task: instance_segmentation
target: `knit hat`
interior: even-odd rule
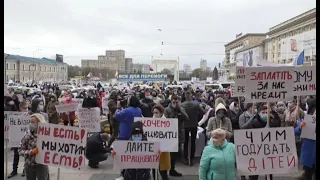
[[[131,130],[132,134],[143,134],[143,123],[141,121],[137,121],[133,123],[131,127]]]

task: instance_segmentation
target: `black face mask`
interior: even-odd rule
[[[153,97],[156,97],[158,95],[156,94],[152,94]]]

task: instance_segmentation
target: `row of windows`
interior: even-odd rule
[[[11,77],[10,80],[8,75],[6,75],[6,81],[13,80],[11,81],[16,81],[17,80],[15,75],[14,74],[12,79]],[[22,81],[24,82],[25,81],[30,81],[33,79],[30,77],[22,77]],[[59,80],[57,78],[53,78],[54,81]]]
[[[49,67],[48,70],[49,72],[66,72],[67,70],[67,68],[63,67],[57,68],[59,67]],[[35,66],[31,64],[26,67],[25,67],[24,63],[22,67],[23,71],[28,70],[28,71],[32,70],[37,71],[37,66]],[[40,66],[40,71],[47,71],[47,66]],[[10,64],[6,63],[6,69],[9,70],[9,65]],[[16,70],[16,64],[13,64],[13,70]],[[60,68],[60,71],[59,70]]]
[[[291,31],[287,33],[283,34],[280,36],[276,37],[272,39],[273,41],[274,43],[276,39],[279,41],[282,39],[289,37],[291,37],[302,33],[305,32],[309,31],[316,28],[316,23],[313,23],[313,24],[302,27]]]

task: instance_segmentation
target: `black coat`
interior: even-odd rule
[[[92,98],[88,97],[84,99],[82,106],[84,108],[90,108],[99,107],[97,99],[94,97]]]
[[[86,149],[85,153],[86,157],[92,157],[92,155],[101,154],[107,153],[107,149],[103,146],[103,143],[101,139],[100,133],[93,133],[87,140]]]

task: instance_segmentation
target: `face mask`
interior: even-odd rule
[[[217,116],[216,114],[217,118],[221,119],[225,117],[225,115],[223,114],[217,114]]]
[[[142,137],[133,135],[132,138],[133,141],[141,141],[142,139]]]
[[[11,101],[7,104],[12,105],[16,104],[12,101]]]
[[[267,114],[264,114],[260,115],[260,118],[263,120],[267,120]]]
[[[29,126],[29,128],[30,132],[34,132],[37,128],[37,127],[34,123],[30,123]]]
[[[43,105],[39,105],[38,108],[39,111],[43,111],[44,108]]]
[[[51,99],[51,101],[54,101],[54,99]]]
[[[294,104],[292,103],[288,103],[288,106],[290,109],[294,107]]]
[[[172,108],[176,108],[177,106],[177,104],[172,104]]]
[[[277,110],[277,112],[282,113],[286,110],[285,109],[284,107],[278,107]]]
[[[158,96],[156,94],[152,94],[153,98],[154,97]]]
[[[70,97],[66,97],[66,100],[70,100]]]
[[[160,118],[163,117],[159,114],[155,114],[154,113],[153,118]]]
[[[234,110],[234,112],[238,113],[240,109],[239,107],[235,107]]]

